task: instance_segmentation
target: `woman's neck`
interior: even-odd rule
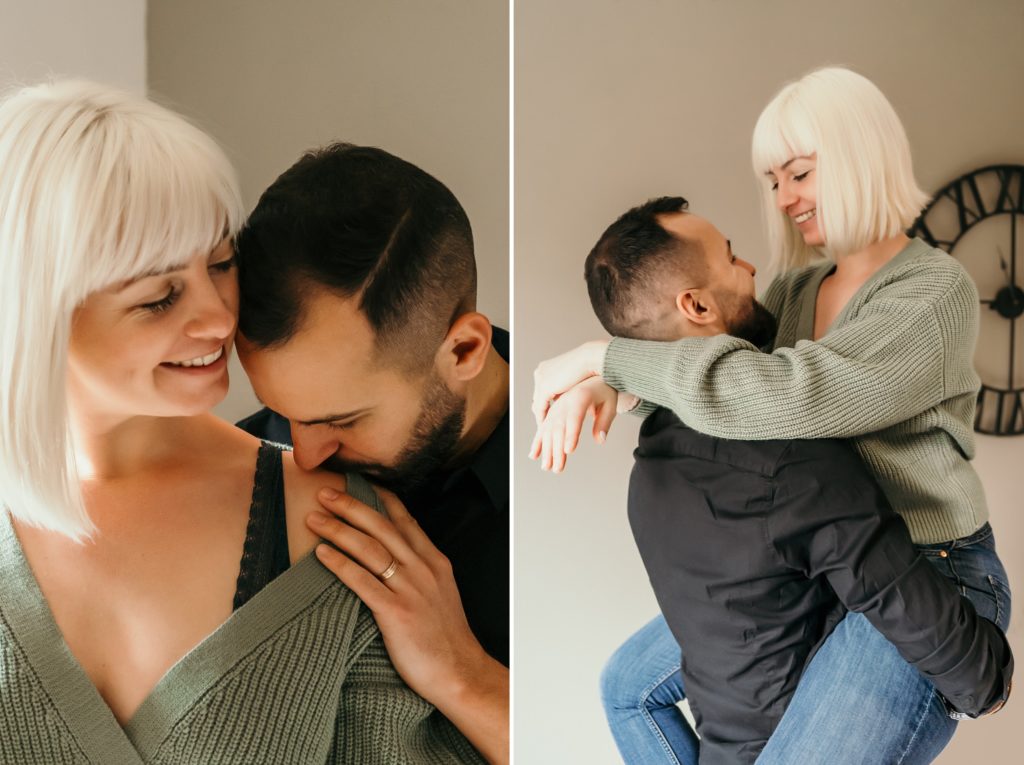
[[[72,434],[80,479],[85,482],[114,480],[144,473],[171,464],[178,464],[196,454],[209,441],[210,429],[216,427],[216,418],[209,414],[187,417],[161,417],[137,416],[125,418],[77,416],[72,412]]]
[[[874,242],[867,247],[856,252],[836,257],[836,269],[834,275],[840,281],[857,281],[863,283],[906,247],[911,241],[905,234],[901,233],[895,236]]]

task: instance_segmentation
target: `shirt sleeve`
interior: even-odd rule
[[[1013,656],[1002,629],[978,615],[972,603],[915,548],[903,521],[889,506],[883,493],[846,445],[824,440],[814,445],[814,455],[796,456],[779,470],[772,533],[778,550],[787,563],[804,571],[808,577],[825,576],[841,601],[851,610],[861,613],[916,667],[957,710],[973,717],[984,713],[1005,699],[1013,669]],[[828,471],[822,471],[822,456],[827,457]]]
[[[892,281],[879,287],[856,315],[817,341],[804,341],[765,354],[744,340],[725,335],[661,342],[614,338],[605,356],[603,375],[609,385],[671,410],[692,428],[714,436],[737,440],[849,437],[884,429],[935,406],[950,395],[969,391],[976,381],[967,374],[947,380],[947,353],[970,360],[977,324],[976,290],[961,270],[935,268],[936,273],[925,279],[926,266],[922,265],[918,277]],[[649,414],[650,406],[640,406],[637,414]]]

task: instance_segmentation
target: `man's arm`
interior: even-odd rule
[[[915,549],[903,520],[892,510],[880,488],[847,445],[832,441],[821,441],[808,448],[807,442],[794,442],[793,450],[804,454],[791,460],[777,474],[776,505],[771,532],[783,557],[812,576],[825,575],[838,596],[850,610],[860,612],[915,666],[957,710],[974,717],[996,710],[1006,698],[1013,669],[1012,652],[1000,628],[978,615],[972,603]]]
[[[486,653],[469,628],[450,565],[395,496],[379,489],[387,517],[347,494],[329,491],[319,494],[325,513],[309,515],[310,528],[346,554],[321,543],[316,550],[319,559],[370,608],[382,634],[391,662],[405,682],[449,719],[491,763],[509,763],[509,670]]]

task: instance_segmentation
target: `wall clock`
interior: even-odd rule
[[[1024,353],[1020,344],[1024,327],[1018,326],[1024,311],[1024,242],[1019,242],[1024,232],[1018,231],[1018,221],[1024,220],[1024,165],[992,165],[969,172],[952,181],[938,191],[908,232],[953,255],[961,261],[978,287],[981,306],[978,347],[974,363],[983,383],[978,396],[974,427],[977,432],[994,435],[1015,435],[1024,433]],[[1023,260],[1018,262],[1018,249]]]

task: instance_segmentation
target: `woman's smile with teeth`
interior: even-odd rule
[[[222,355],[224,350],[223,346],[210,354],[192,359],[178,362],[166,362],[175,366],[183,366],[187,367],[200,366],[207,366],[218,360]]]
[[[816,208],[812,208],[814,209],[809,210],[794,217],[794,221],[799,224],[804,222],[810,219],[815,216],[816,212]]]

